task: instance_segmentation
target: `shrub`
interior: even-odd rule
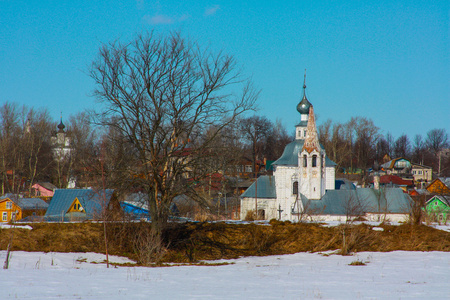
[[[357,260],[352,262],[348,265],[355,266],[362,266],[366,265],[366,263],[360,260]]]

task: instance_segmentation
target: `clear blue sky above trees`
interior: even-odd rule
[[[94,84],[87,71],[101,44],[117,39],[128,40],[133,34],[146,30],[155,30],[160,33],[176,30],[206,46],[234,55],[243,68],[244,75],[253,77],[256,88],[261,89],[258,114],[267,116],[271,120],[281,119],[290,133],[300,117],[295,108],[301,97],[304,69],[307,69],[307,95],[319,117],[318,124],[329,118],[345,123],[353,116],[370,117],[383,133],[390,131],[396,138],[404,132],[412,138],[415,133],[425,135],[431,128],[445,128],[450,134],[450,74],[449,1],[174,1],[10,1],[0,0],[0,100],[36,107],[47,107],[56,122],[62,110],[64,118],[85,108],[95,108],[95,101],[90,95]]]

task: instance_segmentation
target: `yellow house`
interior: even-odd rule
[[[438,194],[443,195],[450,194],[450,187],[449,187],[439,178],[438,178],[434,180],[425,188],[432,194]]]
[[[46,202],[39,198],[20,198],[13,196],[0,199],[0,222],[5,223],[13,221],[17,221],[30,216],[43,216],[48,206]]]
[[[0,218],[1,216],[0,222],[9,222],[13,219],[18,220],[22,219],[22,212],[21,208],[10,199],[9,198],[5,198],[0,200]]]

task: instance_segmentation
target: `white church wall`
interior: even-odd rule
[[[294,203],[296,199],[296,195],[293,194],[293,185],[294,181],[300,181],[297,172],[298,168],[294,167],[278,166],[274,174],[275,178],[277,200],[276,207],[277,211],[280,207],[282,211],[281,216],[281,220],[291,220],[291,207]],[[277,212],[277,220],[279,216]]]
[[[277,210],[276,205],[276,199],[258,198],[257,205],[258,211],[264,210],[264,219],[269,220],[274,218],[278,218]],[[241,199],[240,219],[243,220],[245,219],[249,211],[255,211],[256,203],[255,198],[246,198]]]
[[[297,126],[296,129],[296,140],[300,140],[305,139],[306,135],[306,127],[304,126]]]
[[[402,214],[396,213],[398,214],[392,213],[366,213],[364,218],[368,220],[366,221],[377,222],[408,222],[409,220],[409,214]]]
[[[326,190],[334,190],[335,188],[335,168],[333,167],[326,167],[326,171],[325,169],[326,175]]]
[[[323,195],[325,193],[323,177],[322,176],[322,169],[321,165],[322,161],[320,158],[322,154],[314,150],[310,153],[304,150],[301,153],[299,157],[299,172],[301,180],[300,181],[300,192],[304,195],[309,199],[320,199]],[[307,167],[303,167],[303,157],[305,154],[307,157]],[[316,166],[312,168],[313,156],[317,156]]]

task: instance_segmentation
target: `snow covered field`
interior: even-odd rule
[[[359,253],[354,256],[323,255],[316,253],[301,253],[290,255],[262,257],[250,257],[226,261],[234,264],[219,266],[186,266],[153,268],[137,267],[120,267],[107,269],[105,264],[99,263],[105,259],[104,255],[92,253],[41,253],[13,252],[8,270],[0,270],[0,299],[281,299],[449,299],[450,253],[440,252],[413,252],[397,251],[388,253],[368,252]],[[350,266],[349,263],[358,260],[367,263],[362,266]],[[129,261],[119,257],[111,257],[111,261],[122,263]],[[0,258],[2,265],[6,255],[6,251],[0,251]]]

